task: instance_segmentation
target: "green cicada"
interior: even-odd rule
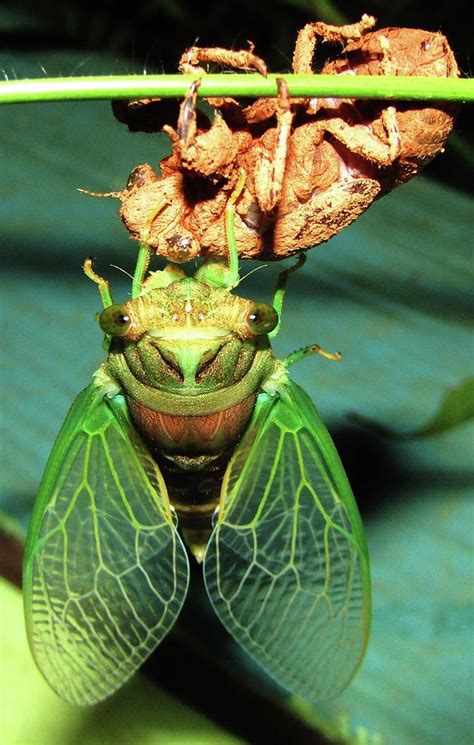
[[[338,694],[348,683],[364,655],[370,619],[370,588],[368,554],[359,513],[334,445],[308,395],[288,378],[288,365],[316,347],[309,347],[280,362],[272,354],[270,340],[279,330],[285,285],[290,270],[281,273],[272,304],[256,303],[230,294],[239,280],[233,221],[237,191],[229,202],[226,217],[229,263],[204,262],[191,279],[177,266],[169,265],[162,271],[148,272],[149,250],[142,243],[129,302],[113,305],[108,285],[86,261],[86,273],[98,283],[104,307],[98,321],[109,343],[107,358],[85,390],[75,400],[56,441],[42,479],[28,535],[24,568],[25,608],[30,645],[38,667],[53,689],[71,704],[94,704],[114,692],[136,671],[174,625],[186,596],[189,577],[188,549],[203,566],[206,589],[216,614],[238,643],[280,684],[311,701]]]

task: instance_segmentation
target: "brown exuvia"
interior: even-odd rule
[[[114,114],[134,131],[165,131],[172,143],[172,154],[160,163],[161,177],[147,163],[135,168],[124,191],[116,194],[121,200],[121,216],[130,233],[168,259],[181,263],[197,256],[224,256],[226,252],[223,213],[241,168],[246,172],[246,184],[238,203],[235,229],[239,256],[277,261],[329,239],[356,219],[374,201],[413,176],[442,150],[453,123],[453,105],[439,102],[395,102],[329,98],[291,99],[284,78],[280,78],[278,98],[261,98],[245,108],[231,98],[208,99],[215,112],[213,121],[196,107],[197,80],[180,106],[179,117],[169,102],[155,100],[114,102]],[[310,73],[317,39],[342,45],[342,52],[322,66],[321,74],[401,75],[455,78],[459,73],[454,56],[444,35],[416,29],[390,28],[373,31],[375,19],[364,15],[360,22],[342,27],[312,22],[299,31],[293,59],[293,73]],[[265,74],[266,64],[252,52],[194,47],[186,51],[180,61],[180,71],[204,73],[198,63],[212,61],[241,68],[253,68]]]

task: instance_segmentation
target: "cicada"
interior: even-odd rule
[[[312,345],[280,361],[272,355],[271,340],[279,330],[286,282],[291,269],[282,272],[271,304],[250,301],[232,294],[240,279],[233,223],[238,188],[230,198],[225,217],[229,255],[227,261],[206,260],[190,278],[176,265],[149,272],[150,248],[141,243],[129,302],[114,305],[107,281],[96,274],[89,260],[85,265],[86,274],[97,282],[104,307],[98,319],[108,344],[108,357],[72,405],[47,463],[30,524],[24,562],[24,592],[28,636],[35,662],[52,688],[66,701],[79,705],[93,704],[110,695],[130,678],[174,626],[188,592],[189,556],[203,564],[204,581],[212,607],[233,638],[283,687],[311,701],[337,695],[347,685],[364,655],[370,619],[370,587],[368,553],[360,516],[336,449],[309,396],[287,376],[289,364],[320,348]]]

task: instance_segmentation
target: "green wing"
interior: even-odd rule
[[[359,514],[348,482],[334,446],[310,398],[297,386],[286,379],[277,395],[260,394],[252,421],[230,462],[223,484],[219,517],[205,557],[205,579],[209,596],[218,616],[231,634],[280,685],[312,701],[337,695],[349,682],[364,655],[370,622],[370,583],[367,547]]]
[[[77,704],[91,704],[103,699],[124,683],[149,655],[174,624],[187,592],[189,570],[186,552],[174,526],[166,489],[160,472],[130,422],[124,397],[105,398],[103,389],[94,382],[76,398],[54,446],[41,484],[28,535],[24,569],[25,608],[29,640],[37,665],[54,690],[67,701]]]

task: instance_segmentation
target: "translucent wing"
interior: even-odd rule
[[[364,654],[370,621],[370,584],[367,548],[357,507],[335,448],[311,400],[298,386],[286,380],[277,396],[261,394],[251,423],[230,462],[223,484],[219,517],[205,557],[205,579],[209,596],[218,616],[231,634],[278,683],[312,701],[337,695],[349,682]]]
[[[105,698],[129,678],[172,627],[180,610],[187,591],[189,569],[185,550],[174,526],[166,489],[159,470],[130,423],[124,399],[118,395],[110,402],[94,382],[80,394],[69,413],[50,456],[41,485],[28,536],[24,572],[25,609],[30,643],[36,662],[47,680],[60,696],[74,704],[90,704]]]

